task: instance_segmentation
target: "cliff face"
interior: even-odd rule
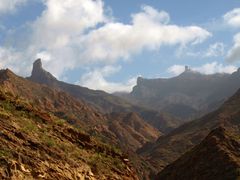
[[[128,99],[132,99],[132,101],[146,106],[151,107],[156,110],[164,111],[169,113],[184,120],[195,118],[212,111],[216,109],[227,99],[237,91],[240,87],[239,83],[240,79],[240,70],[232,74],[224,74],[204,75],[194,71],[187,69],[183,73],[176,77],[168,79],[150,79],[138,78],[137,85],[133,89],[130,95],[127,96]]]

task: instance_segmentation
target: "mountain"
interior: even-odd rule
[[[156,179],[161,179],[176,180],[174,179],[183,180],[189,180],[193,179],[197,180],[208,179],[216,179],[221,180],[230,179],[234,180],[240,178],[240,133],[234,133],[225,129],[226,128],[219,127],[211,132],[201,143],[185,154],[177,160],[168,166],[162,171],[158,174]]]
[[[220,74],[206,75],[193,71],[187,67],[186,67],[185,71],[181,74],[179,76],[167,79],[166,78],[154,79],[146,79],[139,77],[137,81],[137,85],[133,89],[133,90],[130,94],[120,95],[122,97],[139,104],[143,106],[150,107],[158,111],[166,112],[176,117],[181,118],[185,122],[189,120],[195,119],[216,109],[226,100],[234,94],[240,87],[239,83],[240,79],[240,69],[232,74]]]
[[[127,156],[113,146],[104,143],[80,129],[67,123],[67,120],[60,118],[37,104],[31,104],[28,98],[24,98],[12,93],[16,93],[15,88],[9,83],[9,76],[14,76],[9,72],[1,71],[1,84],[5,85],[0,87],[0,179],[87,179],[91,180],[102,179],[121,179],[132,180],[139,179]],[[8,92],[6,87],[14,89]],[[44,91],[38,90],[46,94],[47,89]],[[44,88],[36,85],[36,88],[40,88]],[[7,76],[8,79],[3,81]],[[28,92],[31,94],[34,92]]]
[[[14,97],[19,98],[27,99],[27,103],[38,108],[39,110],[43,110],[52,114],[60,118],[65,119],[71,124],[83,129],[92,134],[99,136],[105,140],[119,145],[126,148],[134,151],[142,146],[144,143],[156,140],[161,134],[158,130],[147,123],[136,113],[114,113],[107,115],[103,114],[88,104],[83,101],[76,99],[65,92],[50,88],[44,85],[38,84],[18,76],[9,70],[2,70],[0,73],[0,88],[6,92],[12,94]],[[124,136],[120,136],[121,133]]]
[[[141,147],[146,143],[155,141],[161,134],[158,130],[154,128],[144,121],[137,113],[132,112],[130,113],[112,113],[108,115],[108,119],[110,119],[109,124],[109,128],[117,137],[120,141],[121,146],[125,147],[127,146],[134,151]]]
[[[204,116],[201,118],[185,124],[176,129],[167,135],[161,137],[154,143],[150,143],[146,145],[142,148],[138,150],[138,153],[142,155],[146,160],[156,168],[156,170],[160,171],[169,164],[173,162],[185,153],[198,144],[214,129],[220,127],[226,128],[231,132],[229,133],[239,132],[239,128],[240,122],[239,118],[240,114],[240,90],[239,90],[217,110]]]
[[[39,59],[34,62],[31,77],[27,78],[30,80],[41,84],[45,84],[51,87],[68,93],[74,97],[83,100],[88,103],[95,107],[100,111],[105,113],[108,112],[116,111],[120,112],[132,106],[121,99],[104,92],[105,91],[97,91],[76,85],[70,84],[60,81],[59,81],[51,74],[42,68],[42,64],[41,59]]]
[[[72,96],[76,98],[84,101],[101,112],[105,114],[118,112],[122,113],[123,112],[127,113],[136,112],[143,120],[159,130],[159,131],[163,133],[167,133],[182,124],[178,118],[174,118],[169,114],[157,111],[150,108],[139,106],[133,103],[129,103],[129,102],[121,98],[111,94],[109,94],[103,91],[99,91],[93,90],[83,87],[59,81],[52,75],[50,73],[43,69],[41,59],[39,59],[34,62],[31,77],[27,78],[27,79],[37,83],[44,84],[54,89],[66,92]]]
[[[8,69],[6,70],[0,70],[0,89],[3,94],[8,95],[17,102],[24,102],[26,107],[33,111],[40,116],[45,117],[45,119],[57,118],[61,121],[65,121],[79,130],[83,131],[104,143],[110,144],[114,147],[121,148],[122,151],[130,155],[129,158],[135,168],[140,179],[148,176],[152,169],[151,165],[147,163],[135,153],[135,150],[143,145],[144,143],[156,140],[161,134],[159,131],[144,121],[135,113],[122,113],[118,115],[118,113],[105,115],[95,109],[95,108],[81,100],[73,97],[67,93],[50,87],[43,84],[39,84],[18,76]],[[22,106],[17,107],[21,110]],[[121,134],[124,136],[119,136]]]

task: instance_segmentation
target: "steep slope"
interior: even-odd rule
[[[42,64],[41,59],[39,59],[34,62],[31,77],[27,78],[33,81],[41,84],[45,84],[56,89],[67,92],[74,97],[78,98],[85,101],[94,106],[99,110],[102,112],[122,111],[126,108],[129,108],[131,105],[122,100],[121,99],[106,93],[102,91],[99,91],[91,90],[87,88],[59,81],[51,74],[42,68]]]
[[[134,116],[128,116],[123,120],[127,123],[121,123],[121,129],[114,129],[111,123],[119,120],[112,119],[106,115],[100,113],[90,106],[82,101],[75,98],[64,92],[52,89],[44,85],[38,84],[16,75],[9,70],[0,70],[0,89],[3,94],[7,94],[14,98],[17,101],[25,102],[30,107],[34,107],[37,113],[47,118],[53,116],[66,121],[70,124],[84,131],[105,143],[111,144],[117,147],[121,147],[123,151],[131,154],[130,160],[133,164],[140,178],[144,176],[148,176],[148,173],[151,172],[151,166],[144,162],[134,151],[146,141],[147,142],[157,139],[160,134],[160,132],[145,122],[143,124],[140,119],[134,118]],[[133,130],[128,132],[129,133],[120,139],[118,135],[120,133],[124,134],[126,128]],[[134,127],[134,121],[139,122],[140,127],[138,129]],[[131,136],[131,141],[127,139]]]
[[[127,146],[134,151],[141,147],[146,143],[155,141],[161,135],[159,131],[148,124],[136,113],[112,113],[108,115],[108,119],[110,119],[109,124],[109,128],[117,137],[121,142],[121,146],[125,147]]]
[[[240,178],[240,133],[235,134],[230,131],[229,133],[225,128],[220,127],[212,131],[201,143],[185,154],[177,160],[168,166],[162,171],[157,175],[157,180],[161,179],[176,180],[174,179],[183,180],[189,180],[193,179],[197,180],[208,179],[216,179],[221,180],[230,179],[234,180]]]
[[[6,92],[10,93],[16,98],[20,97],[28,100],[28,103],[48,112],[50,112],[56,116],[60,118],[66,119],[69,123],[74,125],[80,128],[84,129],[90,133],[100,137],[101,138],[106,141],[117,144],[121,146],[134,151],[142,146],[146,142],[154,141],[159,137],[161,133],[156,129],[151,126],[147,123],[142,120],[137,114],[133,113],[126,113],[123,117],[123,114],[117,113],[109,115],[104,115],[97,111],[93,108],[82,101],[76,99],[64,92],[52,89],[44,85],[38,84],[27,80],[16,75],[9,70],[2,70],[0,73],[0,88]],[[124,134],[124,136],[120,138],[119,134]],[[127,134],[125,133],[127,128],[129,130]],[[135,126],[137,122],[138,127]]]
[[[240,122],[239,118],[240,114],[240,90],[227,101],[217,110],[199,119],[183,125],[172,132],[166,136],[162,136],[155,142],[157,143],[148,144],[139,150],[137,151],[148,161],[157,169],[160,170],[170,163],[174,161],[190,149],[201,142],[209,133],[212,130],[220,126],[230,129],[233,132],[238,131],[238,127],[240,126]]]
[[[180,118],[184,121],[199,117],[212,111],[218,108],[222,103],[236,92],[240,87],[239,83],[240,79],[240,69],[236,72],[232,74],[220,74],[206,75],[193,71],[186,67],[186,71],[179,75],[179,76],[167,79],[163,78],[157,79],[150,79],[138,78],[137,84],[129,95],[121,95],[124,97],[138,103],[146,106],[151,107],[156,110],[161,111],[167,112],[175,116]]]
[[[65,121],[42,109],[38,109],[37,105],[32,105],[23,99],[16,98],[13,94],[5,93],[4,89],[0,88],[0,162],[0,179],[14,179],[18,180],[25,179],[87,179],[91,180],[100,179],[139,179],[125,155],[115,148],[103,143],[84,132],[79,130],[68,124]]]
[[[40,109],[50,112],[59,117],[67,119],[69,123],[77,125],[86,128],[91,128],[92,126],[96,126],[104,124],[107,122],[106,118],[100,113],[99,113],[93,108],[88,105],[82,101],[78,100],[78,101],[66,93],[51,89],[46,86],[41,85],[27,80],[14,74],[14,73],[7,69],[8,70],[0,70],[0,87],[3,91],[13,95],[14,96],[23,98],[29,102],[30,104],[35,105]]]
[[[157,111],[150,108],[142,107],[128,102],[116,96],[107,93],[103,91],[97,91],[76,85],[69,84],[58,80],[52,75],[48,72],[42,68],[42,63],[40,59],[39,59],[34,62],[31,78],[26,78],[32,81],[37,83],[44,84],[52,88],[63,91],[68,93],[72,96],[78,99],[83,100],[103,113],[122,112],[127,112],[125,113],[133,112],[137,112],[141,117],[143,119],[148,123],[155,127],[159,130],[164,133],[168,133],[169,132],[180,125],[181,123],[178,118],[174,118],[170,115],[165,113],[161,113]]]

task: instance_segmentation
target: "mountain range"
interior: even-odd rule
[[[0,70],[0,163],[0,179],[7,179],[127,179],[193,179],[236,179],[239,175],[240,162],[239,145],[240,123],[239,119],[240,111],[240,92],[239,88],[240,70],[232,74],[224,74],[204,75],[191,70],[187,67],[183,73],[176,77],[168,79],[154,79],[150,80],[139,78],[137,84],[131,93],[125,93],[109,94],[103,91],[97,91],[60,81],[42,67],[42,63],[39,59],[34,62],[31,76],[26,78],[15,75],[10,69]]]
[[[86,131],[90,128],[88,124],[93,124],[97,122],[101,126],[104,122],[104,118],[82,102],[76,101],[65,93],[54,91],[44,86],[33,83],[15,75],[10,70],[2,70],[0,73],[0,151],[0,179],[89,179],[93,180],[98,179],[138,179],[136,172],[125,155],[113,145],[107,144],[99,140],[96,136],[91,135]],[[64,115],[63,112],[70,112]]]
[[[78,99],[82,100],[86,102],[97,110],[103,114],[114,113],[118,112],[122,113],[123,112],[129,113],[130,112],[136,112],[143,119],[148,123],[153,126],[157,128],[160,132],[164,133],[169,132],[180,125],[181,123],[177,118],[173,118],[170,114],[165,113],[154,110],[148,107],[143,107],[127,101],[114,95],[107,93],[103,91],[93,90],[83,87],[63,82],[58,80],[50,73],[43,69],[41,59],[39,59],[34,62],[31,76],[26,79],[42,84],[46,85],[54,89],[66,92],[72,96]]]
[[[240,87],[239,83],[240,79],[240,69],[232,74],[220,73],[209,75],[202,74],[198,72],[192,70],[186,66],[185,71],[178,76],[171,78],[147,79],[139,77],[137,81],[137,85],[133,89],[133,91],[129,94],[118,94],[123,97],[124,97],[132,102],[134,102],[146,107],[150,107],[155,110],[160,111],[166,112],[178,118],[185,122],[191,120],[198,118],[216,109],[226,100],[237,91]]]
[[[138,153],[145,157],[146,160],[150,162],[155,168],[162,170],[168,165],[172,163],[179,158],[185,153],[203,141],[206,136],[213,130],[220,127],[227,129],[227,134],[233,134],[237,140],[239,138],[240,130],[240,123],[239,119],[240,111],[240,90],[230,98],[218,109],[206,115],[201,118],[185,124],[177,128],[167,135],[160,137],[155,143],[144,145],[146,146],[138,150]],[[237,158],[240,158],[238,153],[234,152]],[[194,162],[199,166],[198,162]],[[235,151],[240,149],[235,148]],[[225,143],[231,143],[230,141]],[[201,149],[202,145],[200,145]],[[195,147],[198,149],[199,147]]]

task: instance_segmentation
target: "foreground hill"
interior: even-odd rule
[[[161,133],[156,129],[151,126],[147,123],[142,120],[136,113],[125,113],[125,115],[118,113],[106,116],[101,113],[81,100],[77,100],[71,96],[64,92],[52,89],[44,85],[38,84],[17,76],[9,70],[2,70],[0,73],[0,88],[16,97],[22,98],[26,100],[31,104],[41,109],[51,113],[60,118],[66,119],[69,123],[74,125],[80,128],[84,129],[90,133],[99,136],[106,141],[120,145],[125,148],[129,148],[134,151],[138,148],[140,148],[144,143],[155,140],[159,137]],[[127,134],[125,133],[127,128],[129,130]],[[120,137],[119,134],[123,134],[125,136]]]
[[[207,179],[211,179],[226,180],[224,179],[234,180],[240,178],[240,133],[234,133],[225,129],[220,127],[214,130],[198,145],[171,164],[158,174],[157,180],[161,179],[176,180],[174,179],[183,180],[189,180],[193,179],[198,180]]]
[[[182,155],[199,143],[214,129],[219,127],[219,126],[230,129],[230,133],[233,132],[239,132],[240,120],[239,121],[240,111],[240,90],[227,101],[217,110],[199,119],[183,125],[175,130],[169,134],[165,136],[160,137],[156,142],[157,143],[148,144],[138,151],[141,155],[145,157],[145,159],[151,163],[156,169],[161,170],[169,164],[176,160]]]
[[[45,85],[38,84],[16,75],[8,69],[0,71],[0,88],[4,94],[10,95],[17,102],[19,101],[24,102],[30,106],[38,110],[34,113],[38,112],[43,115],[49,118],[49,114],[63,120],[77,128],[80,129],[103,142],[110,144],[113,146],[121,148],[125,153],[131,154],[130,159],[136,169],[137,172],[140,177],[148,176],[146,175],[151,171],[151,166],[143,161],[134,151],[139,148],[144,144],[156,140],[161,134],[159,131],[144,121],[135,113],[126,113],[111,115],[104,115],[84,102],[71,96],[67,93],[50,88]]]
[[[88,179],[92,180],[99,179],[138,179],[126,156],[121,153],[121,151],[101,142],[95,138],[80,130],[70,125],[64,120],[59,118],[52,113],[46,111],[31,103],[8,92],[4,89],[0,88],[0,173],[0,179],[14,179],[18,180],[23,179]]]
[[[47,85],[49,87],[66,92],[72,96],[80,100],[83,100],[101,112],[105,114],[116,112],[121,113],[123,112],[128,113],[135,112],[146,122],[150,124],[157,129],[163,133],[167,133],[180,125],[181,123],[178,118],[173,118],[171,115],[153,110],[150,108],[140,106],[130,103],[123,99],[103,91],[97,91],[76,85],[71,84],[63,82],[58,80],[50,73],[43,69],[41,59],[39,59],[34,62],[31,77],[26,78],[34,82]]]
[[[159,111],[167,112],[170,114],[182,119],[182,121],[191,120],[206,114],[218,108],[221,104],[235,93],[240,87],[239,80],[240,82],[240,69],[232,74],[220,74],[206,75],[193,71],[186,66],[186,71],[179,75],[179,76],[167,79],[166,78],[152,79],[145,79],[140,77],[137,81],[137,85],[133,89],[133,91],[129,94],[121,95],[129,100],[129,99],[133,102],[152,108]]]

